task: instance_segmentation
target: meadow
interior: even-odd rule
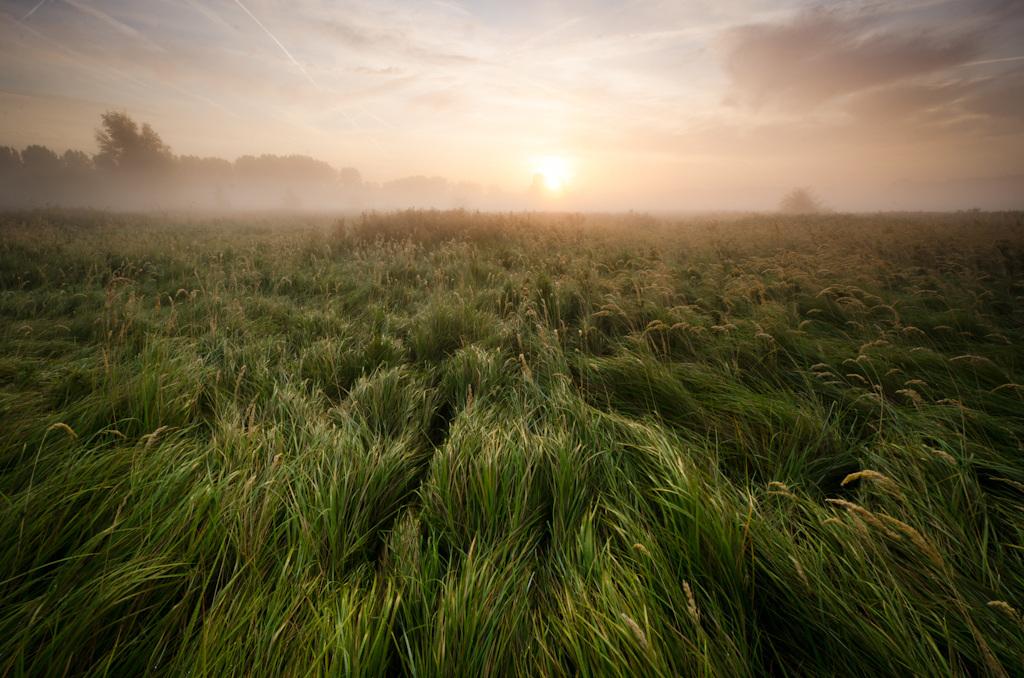
[[[1024,667],[1024,232],[1021,213],[686,217],[418,211],[338,216],[257,215],[226,217],[46,210],[0,214],[0,676],[150,675],[155,676],[1022,676]]]

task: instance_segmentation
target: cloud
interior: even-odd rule
[[[1002,118],[1013,119],[1019,122],[1024,122],[1024,72],[1017,72],[1014,77],[1009,78],[995,86],[995,83],[987,83],[989,86],[979,88],[976,94],[964,103],[964,107],[967,111],[996,118]]]
[[[803,12],[790,22],[742,26],[726,31],[723,37],[724,67],[740,100],[759,106],[773,102],[786,107],[814,106],[842,96],[936,73],[977,59],[984,53],[985,33],[974,26],[961,30],[941,30],[918,26],[879,25],[874,17],[816,9]]]
[[[898,84],[873,90],[856,95],[849,101],[846,109],[858,119],[870,122],[905,121],[927,122],[936,118],[948,118],[961,100],[974,94],[977,87],[967,83],[960,81],[935,85],[931,84]]]

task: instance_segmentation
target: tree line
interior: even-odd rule
[[[43,145],[33,144],[21,151],[7,146],[0,147],[0,207],[35,207],[48,205],[129,208],[178,207],[217,208],[247,207],[252,208],[318,206],[342,206],[357,195],[363,183],[358,169],[348,167],[338,170],[323,161],[302,155],[245,155],[232,162],[222,158],[189,155],[177,156],[148,123],[139,124],[124,112],[108,111],[101,116],[102,126],[95,133],[99,151],[92,155],[73,149],[61,155]]]

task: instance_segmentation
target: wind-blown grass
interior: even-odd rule
[[[639,215],[483,215],[460,211],[367,214],[353,221],[242,218],[227,221],[53,210],[0,217],[0,675],[540,676],[1012,676],[1024,673],[1024,243],[1019,214],[748,217],[670,222]]]

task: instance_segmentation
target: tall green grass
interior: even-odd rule
[[[1017,213],[658,219],[644,215],[510,215],[428,211],[362,215],[354,219],[241,217],[231,220],[50,210],[0,216],[0,675],[409,676],[1011,676],[1024,674],[1024,238]]]

